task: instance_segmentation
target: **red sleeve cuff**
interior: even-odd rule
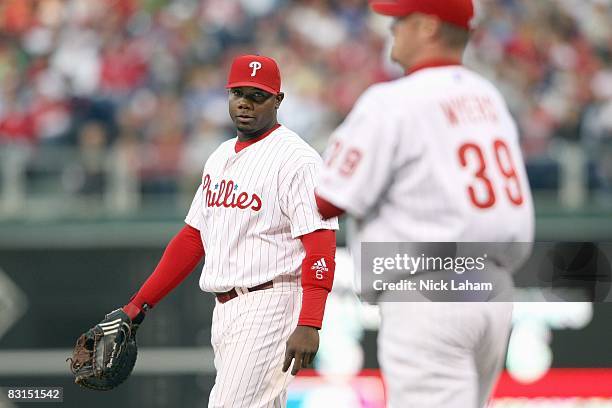
[[[344,210],[334,205],[317,194],[315,192],[315,198],[316,202],[319,212],[324,219],[327,219],[343,215],[345,212]]]
[[[314,327],[320,329],[322,325],[326,302],[329,292],[327,289],[320,287],[312,287],[303,289],[302,307],[298,322],[298,325]]]
[[[134,320],[135,317],[142,312],[142,309],[138,306],[136,305],[146,303],[141,300],[133,299],[134,303],[132,303],[132,301],[123,307],[123,311],[128,315],[131,320]]]

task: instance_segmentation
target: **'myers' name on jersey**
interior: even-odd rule
[[[238,185],[231,180],[222,180],[211,189],[211,178],[207,173],[203,180],[203,189],[206,193],[206,203],[208,207],[220,207],[246,209],[250,208],[254,211],[259,211],[262,206],[262,202],[259,196],[255,193],[251,194],[243,191],[238,193]]]
[[[441,106],[448,121],[452,126],[456,126],[469,123],[486,122],[498,122],[498,117],[494,104],[488,96],[462,96],[442,102]]]

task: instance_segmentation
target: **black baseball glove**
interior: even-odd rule
[[[144,318],[144,313],[139,314],[133,322],[122,309],[118,309],[106,315],[105,319],[79,337],[76,343],[72,357],[67,359],[70,363],[70,368],[75,377],[75,383],[87,388],[95,390],[111,390],[126,380],[131,373],[135,364],[137,356],[137,347],[135,334],[138,327]]]

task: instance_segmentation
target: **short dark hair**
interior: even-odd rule
[[[467,45],[469,41],[470,37],[470,32],[467,30],[458,26],[448,23],[442,22],[440,26],[440,32],[439,30],[440,37],[445,44],[449,47],[455,49],[464,49]]]

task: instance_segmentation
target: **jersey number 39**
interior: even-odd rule
[[[472,184],[467,187],[468,196],[473,205],[480,209],[487,209],[494,206],[497,200],[493,183],[489,175],[488,164],[482,149],[478,144],[470,142],[462,144],[458,151],[458,156],[460,164],[464,168],[474,169],[474,180]],[[516,206],[521,206],[524,200],[519,178],[517,174],[511,152],[507,144],[502,139],[495,139],[493,142],[493,150],[497,169],[503,177],[505,194],[510,203]]]

